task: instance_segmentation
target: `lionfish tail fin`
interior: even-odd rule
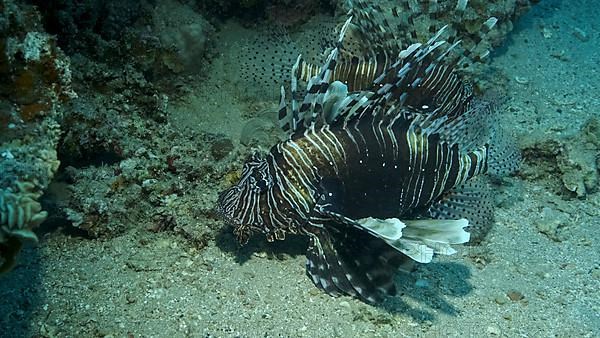
[[[519,149],[511,136],[500,127],[497,127],[493,130],[489,144],[488,157],[488,173],[497,176],[504,176],[513,174],[518,170],[521,163],[521,154]]]
[[[469,220],[469,225],[467,229],[471,235],[469,243],[474,244],[480,243],[492,227],[494,214],[493,209],[493,197],[485,179],[472,179],[444,194],[440,199],[430,206],[427,212],[427,216],[437,219],[460,219],[465,218]]]

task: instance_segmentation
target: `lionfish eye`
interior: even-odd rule
[[[256,186],[260,189],[260,192],[263,192],[267,190],[268,186],[268,182],[264,179],[261,179],[256,182]]]
[[[251,176],[250,178],[249,176],[249,181],[253,191],[257,193],[261,193],[265,192],[268,188],[269,186],[268,182],[265,178],[261,178],[257,179],[256,178]]]

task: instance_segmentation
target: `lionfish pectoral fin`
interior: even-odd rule
[[[394,242],[402,237],[402,229],[406,227],[406,225],[398,219],[394,218],[386,219],[385,220],[369,217],[357,221],[358,224],[363,228],[367,230],[377,237],[381,238],[385,241]]]
[[[391,247],[419,263],[428,263],[432,260],[434,253],[448,255],[457,252],[449,245],[454,244],[461,244],[467,242],[470,236],[464,229],[468,224],[467,219],[451,220],[423,219],[424,220],[409,220],[401,221],[397,218],[379,219],[369,217],[357,221],[358,224],[370,233],[381,239]]]
[[[316,286],[322,289],[328,294],[334,296],[338,296],[341,294],[345,294],[353,296],[357,295],[356,291],[349,281],[346,273],[342,266],[337,254],[336,250],[329,235],[326,231],[320,230],[310,233],[309,246],[307,253],[306,271]]]
[[[444,194],[441,198],[431,205],[427,211],[427,215],[432,218],[441,220],[448,219],[459,219],[466,218],[469,222],[467,229],[471,235],[469,244],[477,243],[481,242],[489,231],[493,223],[493,197],[483,177],[469,180]]]
[[[420,263],[428,263],[432,260],[434,251],[433,249],[421,243],[403,238],[403,230],[406,226],[405,223],[396,218],[380,219],[369,217],[358,220],[358,224],[369,233],[381,239],[391,247],[409,257],[413,260]]]
[[[417,261],[423,263],[430,262],[433,254],[448,255],[454,254],[458,251],[451,247],[451,244],[463,244],[469,241],[471,235],[463,229],[470,224],[465,218],[456,220],[443,220],[429,219],[405,221],[407,225],[406,229],[404,233],[405,240],[396,242],[404,248],[409,248],[414,255],[406,254]]]
[[[394,276],[398,270],[410,271],[412,264],[410,259],[390,246],[380,239],[359,228],[353,223],[342,222],[336,215],[336,219],[321,220],[321,225],[310,232],[311,237],[309,249],[307,255],[307,271],[316,285],[332,295],[345,294],[359,298],[368,303],[377,303],[382,301],[385,295],[396,295],[396,287],[394,283]]]
[[[469,241],[470,235],[467,231],[463,230],[470,225],[467,219],[462,218],[457,220],[435,219],[408,220],[404,222],[407,224],[404,234],[404,238],[417,238],[426,243],[455,244],[463,244]],[[443,254],[448,254],[446,253],[439,252]]]

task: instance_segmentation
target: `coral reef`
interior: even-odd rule
[[[80,68],[78,62],[89,60],[104,68],[122,72],[136,72],[147,81],[149,86],[156,85],[172,93],[183,86],[179,74],[184,72],[188,75],[197,75],[209,62],[205,59],[212,43],[214,28],[190,5],[176,1],[97,1],[93,0],[75,1],[66,0],[58,2],[32,1],[41,8],[45,28],[51,33],[56,34],[60,45],[69,56],[78,56],[73,59],[75,69]]]
[[[543,180],[549,182],[551,191],[566,198],[584,198],[588,195],[598,192],[600,177],[600,156],[600,123],[597,117],[592,117],[583,124],[578,133],[555,139],[549,139],[541,135],[530,135],[524,142],[524,150],[525,166],[520,174],[526,179],[534,181]]]
[[[209,49],[214,29],[202,16],[187,6],[183,6],[174,0],[162,1],[152,10],[152,28],[162,47],[172,53],[162,55],[162,61],[166,67],[173,72],[178,73],[185,71],[189,73],[198,73],[201,69],[203,63],[198,61],[202,59]]]
[[[178,230],[193,222],[179,215],[178,209],[184,193],[191,197],[195,183],[185,184],[181,182],[204,180],[205,172],[198,173],[197,165],[204,162],[198,158],[210,153],[212,137],[206,143],[190,144],[192,137],[168,124],[170,100],[190,88],[190,76],[201,77],[204,66],[208,64],[214,29],[191,5],[177,1],[123,1],[119,2],[75,1],[50,2],[34,1],[42,9],[44,26],[48,31],[57,34],[59,44],[64,48],[70,58],[73,72],[73,84],[79,96],[63,104],[63,111],[59,120],[63,132],[57,146],[58,155],[62,163],[57,178],[48,191],[53,209],[49,216],[50,223],[88,237],[111,237],[138,226],[154,229]],[[223,159],[234,149],[222,140],[212,150],[216,157]],[[211,171],[214,165],[201,164],[203,170]],[[198,237],[206,236],[204,231]]]
[[[4,80],[0,87],[0,272],[5,272],[11,268],[24,241],[36,239],[33,229],[43,222],[47,215],[40,204],[40,197],[50,183],[59,167],[56,149],[60,131],[57,121],[62,114],[62,104],[76,96],[71,87],[71,75],[69,61],[56,44],[55,38],[43,31],[38,13],[33,7],[7,0],[0,3],[0,74]]]
[[[209,238],[213,237],[220,225],[214,218],[212,207],[216,201],[216,194],[207,193],[205,188],[221,180],[230,166],[225,164],[238,154],[233,147],[231,140],[218,135],[202,135],[185,131],[176,133],[168,127],[149,125],[145,127],[153,133],[153,138],[144,143],[135,139],[136,135],[123,141],[123,158],[111,163],[81,167],[67,166],[62,179],[69,184],[69,195],[59,207],[74,227],[93,237],[112,237],[134,228],[153,231],[174,231],[183,235],[200,247],[205,246]]]
[[[114,236],[129,228],[141,219],[172,224],[165,229],[182,228],[193,222],[182,217],[166,222],[177,209],[175,201],[183,189],[179,179],[183,174],[193,181],[205,174],[191,172],[197,170],[188,160],[204,154],[196,152],[202,147],[210,155],[210,141],[184,154],[176,154],[177,144],[188,144],[189,137],[175,131],[167,124],[169,99],[188,87],[189,75],[199,76],[208,60],[214,28],[190,6],[176,1],[154,2],[120,1],[100,2],[92,1],[32,2],[39,7],[18,4],[12,1],[2,1],[0,73],[9,80],[0,85],[0,180],[1,201],[0,264],[5,271],[12,265],[23,240],[35,238],[32,229],[48,217],[49,228],[72,223],[72,228],[88,236]],[[221,138],[211,152],[222,160],[234,149]],[[206,241],[206,230],[190,236],[198,242]],[[39,203],[44,191],[49,197],[46,205]]]

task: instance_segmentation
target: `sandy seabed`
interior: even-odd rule
[[[181,237],[168,232],[154,233],[143,230],[132,230],[110,240],[90,240],[57,232],[44,235],[39,246],[27,248],[21,255],[21,264],[8,276],[0,281],[0,336],[7,337],[440,337],[556,337],[600,337],[600,196],[597,192],[578,199],[557,194],[551,187],[556,177],[540,175],[534,179],[512,177],[498,189],[499,206],[493,231],[480,246],[464,247],[454,256],[439,258],[408,276],[399,275],[397,281],[401,294],[378,308],[347,297],[332,298],[316,289],[304,272],[304,244],[301,239],[270,245],[254,242],[242,250],[236,247],[231,236],[226,233],[201,251]],[[543,1],[520,20],[503,48],[495,54],[492,63],[510,82],[502,119],[522,145],[576,135],[589,118],[600,113],[600,27],[592,9],[593,2]],[[190,99],[187,104],[197,104],[215,119],[198,121],[198,128],[238,135],[241,129],[241,116],[245,103],[236,101],[236,95],[211,96],[212,101]],[[222,57],[216,60],[211,82],[230,75],[228,48],[235,48],[234,36],[242,29],[232,24],[221,31],[222,39],[233,39],[223,45]],[[539,224],[548,208],[565,218],[556,228],[548,230]],[[145,229],[143,219],[133,229]],[[227,114],[219,114],[219,107],[227,107]],[[205,93],[193,93],[200,99]]]

